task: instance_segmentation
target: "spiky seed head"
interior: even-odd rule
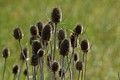
[[[61,68],[60,67],[59,73],[59,77],[65,76],[65,70]]]
[[[72,34],[70,37],[71,44],[72,48],[78,47],[77,46],[77,36],[76,36]]]
[[[55,72],[58,70],[59,66],[58,62],[54,61],[56,62],[53,62],[52,67],[52,71]]]
[[[51,21],[47,23],[50,24],[52,28],[52,33],[54,33],[55,27],[54,23]]]
[[[68,39],[64,39],[61,43],[60,48],[60,55],[65,56],[67,56],[70,51],[70,49],[71,45],[69,40]]]
[[[43,49],[39,49],[37,53],[38,57],[40,58],[44,56],[44,50]]]
[[[28,70],[26,68],[23,73],[25,77],[26,76],[28,75]]]
[[[29,52],[27,47],[24,47],[22,53],[20,55],[20,59],[22,60],[26,60],[28,56]]]
[[[22,30],[18,27],[13,30],[13,34],[14,38],[18,40],[22,39],[23,35]]]
[[[32,25],[30,29],[31,36],[37,36],[38,34],[38,28],[36,26]]]
[[[89,43],[90,42],[86,39],[83,39],[81,42],[80,47],[81,45],[81,50],[84,52],[88,52],[89,48],[90,48]]]
[[[60,29],[58,32],[58,40],[62,40],[65,39],[66,35],[66,33],[64,29]]]
[[[41,47],[42,49],[42,47],[39,41],[38,40],[34,40],[32,44],[32,48],[33,54],[37,54],[38,51]]]
[[[36,25],[38,29],[39,35],[40,37],[43,29],[43,24],[40,20]]]
[[[42,40],[46,42],[47,41],[49,41],[51,37],[52,31],[51,25],[48,24],[44,26],[46,27],[43,28],[42,35]]]
[[[31,65],[33,66],[37,66],[38,64],[38,56],[35,54],[33,54],[31,58]]]
[[[15,74],[17,74],[19,70],[19,66],[16,64],[15,64],[12,69],[13,74],[17,75]]]
[[[62,14],[60,9],[55,7],[52,12],[51,16],[52,20],[52,22],[57,23],[61,22],[62,18]]]
[[[75,53],[74,56],[74,61],[77,61],[78,57],[77,53]]]
[[[76,62],[76,70],[81,71],[83,69],[83,65],[81,60],[80,60]]]
[[[30,39],[30,45],[32,45],[33,41],[38,39],[34,36],[31,36]]]
[[[83,26],[81,24],[77,24],[73,31],[76,36],[80,36],[78,35],[82,34],[83,30]]]
[[[2,55],[6,60],[10,54],[10,52],[8,48],[7,47],[3,49]]]

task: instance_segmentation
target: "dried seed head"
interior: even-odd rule
[[[28,70],[26,68],[23,73],[26,77],[28,74]]]
[[[23,35],[22,30],[18,27],[13,30],[13,34],[14,38],[18,40],[22,39]]]
[[[37,27],[33,25],[34,26],[31,26],[30,30],[31,36],[37,36],[38,34],[38,28]]]
[[[52,32],[52,30],[51,25],[48,24],[44,26],[46,27],[43,28],[42,35],[42,39],[44,43],[45,40],[45,42],[50,40]]]
[[[55,72],[58,70],[59,66],[58,62],[53,62],[52,67],[52,71]]]
[[[60,29],[58,32],[58,40],[62,40],[65,39],[66,35],[66,33],[64,29]]]
[[[34,66],[38,65],[38,56],[35,54],[33,54],[31,58],[31,65]]]
[[[31,36],[30,39],[30,45],[32,45],[33,41],[36,40],[37,40],[35,36]]]
[[[52,21],[52,22],[57,23],[61,22],[62,18],[62,14],[60,9],[58,8],[54,8],[51,15]]]
[[[80,60],[76,62],[76,70],[82,71],[81,70],[83,69],[83,65],[81,60]]]
[[[38,51],[41,47],[42,49],[42,47],[39,41],[37,40],[35,40],[34,42],[33,40],[32,47],[33,54],[37,54]]]
[[[75,53],[74,56],[74,61],[77,61],[78,57],[77,53]]]
[[[83,30],[83,26],[81,24],[77,24],[73,31],[76,36],[80,36],[78,35],[82,34]]]
[[[47,23],[50,24],[52,28],[52,32],[54,32],[55,26],[53,22],[51,21]]]
[[[59,71],[59,77],[65,76],[65,70],[61,68]]]
[[[60,48],[60,55],[64,56],[68,55],[68,54],[70,50],[71,45],[69,40],[68,39],[64,39],[61,43]]]
[[[20,54],[20,59],[22,60],[26,60],[28,56],[29,52],[27,48],[28,47],[24,47],[23,49],[23,53]]]
[[[81,42],[80,47],[81,45],[81,50],[84,52],[88,52],[89,48],[90,48],[89,43],[90,42],[86,39],[83,39]]]
[[[70,38],[72,48],[78,47],[77,46],[77,36],[73,35],[71,35]]]
[[[13,74],[17,75],[16,74],[18,73],[18,69],[19,69],[18,65],[14,65],[12,69]]]
[[[6,60],[10,54],[10,52],[8,48],[4,48],[2,54],[2,55]]]
[[[40,20],[36,25],[38,29],[39,35],[40,37],[43,29],[43,24]]]
[[[44,56],[44,50],[43,49],[39,49],[37,53],[38,57],[40,58]]]

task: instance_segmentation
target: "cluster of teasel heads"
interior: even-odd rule
[[[15,28],[13,31],[13,35],[15,39],[19,42],[20,50],[20,59],[22,62],[20,65],[16,64],[14,65],[12,70],[13,74],[14,75],[13,80],[17,80],[15,79],[21,80],[21,77],[20,77],[22,73],[25,75],[26,79],[29,80],[32,78],[34,80],[45,80],[45,75],[50,74],[51,80],[59,80],[57,79],[64,80],[76,80],[74,73],[77,72],[78,72],[78,80],[85,80],[86,76],[86,70],[87,58],[87,54],[90,48],[88,39],[84,38],[85,39],[78,38],[82,35],[83,31],[83,27],[81,24],[77,24],[73,30],[69,38],[66,37],[66,31],[63,29],[58,30],[57,25],[61,22],[62,18],[62,14],[59,8],[54,8],[51,15],[51,21],[44,25],[43,24],[40,20],[37,24],[30,27],[30,35],[31,33],[30,42],[30,46],[32,47],[30,59],[30,65],[28,65],[29,60],[28,57],[29,52],[27,47],[23,47],[21,43],[21,41],[23,37],[23,33],[20,27]],[[5,64],[4,71],[3,75],[2,80],[4,80],[5,69],[6,65],[6,61],[10,53],[9,49],[8,48],[4,48],[2,54],[5,60]],[[23,73],[22,71],[24,63],[25,63],[26,67]],[[81,53],[78,52],[80,51],[75,51],[75,48],[79,48],[81,52]],[[30,74],[31,68],[29,67],[32,67],[32,73],[34,74]],[[49,71],[46,71],[45,73],[45,68],[48,68]],[[59,53],[59,57],[55,55]],[[83,54],[82,58],[80,55],[80,54]],[[60,76],[57,76],[58,75]]]

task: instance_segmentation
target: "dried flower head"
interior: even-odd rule
[[[81,70],[83,69],[83,65],[81,60],[80,60],[76,62],[76,70],[82,71]]]
[[[78,35],[82,34],[83,30],[83,26],[81,24],[77,24],[73,31],[76,36],[80,36]]]
[[[86,39],[83,39],[81,42],[80,47],[81,45],[81,50],[84,52],[88,52],[89,48],[90,48],[89,43],[90,42]]]
[[[74,61],[77,61],[78,57],[77,53],[74,53]]]
[[[55,72],[58,70],[59,66],[58,62],[53,62],[52,67],[52,71]]]
[[[23,35],[22,30],[18,27],[13,30],[13,34],[14,38],[18,40],[22,39]]]
[[[64,39],[61,43],[60,48],[60,55],[64,56],[68,55],[68,54],[70,50],[71,45],[69,40],[68,39]]]
[[[17,74],[19,69],[18,65],[15,64],[12,69],[13,74],[17,75],[15,74]]]
[[[37,36],[38,34],[38,28],[36,26],[32,25],[30,29],[31,36]]]
[[[65,39],[66,35],[66,33],[64,29],[60,29],[58,32],[58,40],[62,40]]]
[[[51,21],[47,23],[50,24],[52,28],[52,32],[54,32],[55,26],[53,22]]]
[[[33,66],[37,66],[38,64],[38,56],[35,54],[33,54],[31,58],[31,65]]]
[[[71,35],[70,38],[72,48],[78,47],[77,46],[77,36],[73,35]]]
[[[51,15],[52,21],[52,22],[57,23],[61,22],[62,18],[62,14],[60,9],[58,8],[54,8]]]
[[[38,29],[39,35],[40,37],[43,29],[43,24],[40,20],[36,25]]]
[[[65,70],[61,68],[59,71],[59,77],[65,76]]]
[[[35,36],[31,36],[30,39],[30,45],[32,45],[33,41],[36,40],[37,40]]]
[[[27,47],[24,47],[22,52],[24,52],[20,54],[20,59],[22,60],[26,60],[28,56],[29,52]]]
[[[44,50],[43,49],[39,49],[37,53],[38,57],[40,58],[44,56]]]
[[[28,70],[26,68],[23,73],[26,77],[28,74]]]
[[[10,52],[8,48],[4,48],[2,54],[2,55],[6,60],[10,54]]]

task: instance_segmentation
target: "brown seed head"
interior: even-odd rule
[[[58,40],[62,40],[65,39],[66,35],[66,33],[64,29],[60,29],[58,32]]]
[[[57,23],[61,22],[62,18],[62,14],[59,8],[54,8],[51,15],[52,21],[52,22]]]
[[[77,53],[75,53],[74,56],[74,61],[77,61],[78,57]]]
[[[18,40],[22,39],[23,35],[22,30],[18,27],[13,30],[13,34],[14,38]]]
[[[52,67],[52,71],[55,72],[58,70],[59,66],[58,62],[53,62]]]
[[[83,26],[81,24],[77,24],[73,31],[76,36],[80,36],[78,35],[82,34],[83,30]]]
[[[39,35],[40,37],[43,29],[43,24],[40,20],[36,25],[38,29]]]
[[[18,73],[18,69],[19,69],[18,65],[14,65],[12,69],[13,74],[17,75],[16,74]]]
[[[71,35],[70,38],[72,48],[78,47],[77,46],[77,36],[73,35]]]
[[[4,48],[2,54],[2,55],[6,60],[10,54],[10,52],[8,48]]]
[[[38,56],[35,54],[33,54],[31,58],[31,65],[33,66],[37,66],[38,64]]]
[[[39,49],[37,53],[38,57],[40,58],[44,56],[44,50],[43,49]]]
[[[83,69],[83,65],[81,60],[80,60],[76,62],[76,70],[82,71],[81,70]]]
[[[26,60],[28,56],[29,52],[27,48],[28,47],[24,47],[23,49],[23,53],[20,54],[20,59],[22,60]]]
[[[26,68],[23,73],[26,77],[28,74],[28,70]]]
[[[55,26],[53,22],[51,21],[47,23],[50,24],[52,28],[52,32],[54,32]]]
[[[65,76],[65,70],[61,68],[59,71],[59,77]]]
[[[31,26],[30,30],[31,36],[37,36],[38,34],[38,28],[37,27],[33,25],[34,26]]]

